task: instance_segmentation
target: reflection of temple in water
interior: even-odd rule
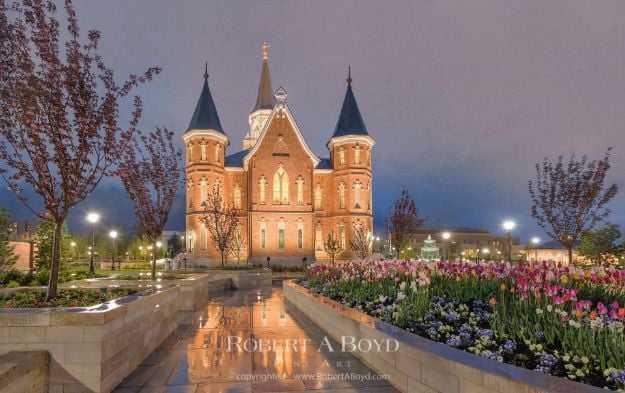
[[[296,340],[300,342],[307,340],[309,336],[302,326],[298,325],[286,311],[281,292],[274,291],[271,295],[258,293],[254,294],[242,294],[231,302],[220,299],[219,304],[210,303],[194,316],[193,327],[196,333],[192,341],[186,344],[189,383],[195,383],[208,379],[216,381],[229,380],[238,375],[255,374],[274,374],[280,376],[290,377],[294,374],[303,372],[311,363],[311,359],[317,360],[316,365],[323,361],[323,356],[317,352],[318,344],[309,341],[307,345],[285,345],[283,340]],[[243,343],[247,340],[257,340],[276,344],[246,351]],[[239,337],[239,347],[232,345],[228,348],[228,337]],[[249,345],[247,349],[253,349],[254,345]],[[231,338],[231,344],[236,341]]]

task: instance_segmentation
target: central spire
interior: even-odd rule
[[[274,101],[273,91],[268,64],[268,50],[269,46],[268,42],[264,42],[262,47],[263,53],[263,60],[260,79],[258,90],[257,100],[252,112],[262,109],[273,109]]]

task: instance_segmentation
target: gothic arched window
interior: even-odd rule
[[[200,205],[205,204],[205,203],[208,198],[208,180],[204,177],[203,176],[200,180]]]
[[[207,159],[206,149],[207,145],[206,141],[202,140],[201,145],[200,143],[201,149],[201,161],[206,161]]]
[[[236,209],[241,209],[241,187],[238,185],[237,184],[234,188],[233,193],[233,207]]]
[[[267,181],[264,176],[261,176],[259,180],[259,203],[261,204],[265,204],[266,202],[266,191]]]
[[[344,250],[346,246],[346,238],[345,225],[344,223],[340,223],[339,226],[339,236],[340,248]]]
[[[260,224],[260,241],[261,249],[265,249],[266,247],[266,221],[263,219]]]
[[[354,195],[354,208],[356,209],[360,209],[361,207],[361,191],[363,187],[359,180],[357,180],[353,183]]]
[[[339,186],[339,208],[344,209],[345,207],[345,185],[342,181]]]
[[[304,203],[304,189],[303,191],[304,181],[303,179],[300,175],[296,181],[297,191],[297,204],[299,205],[303,205]]]
[[[297,235],[298,249],[303,249],[304,221],[301,219],[298,220],[297,229]]]
[[[339,151],[339,165],[341,166],[345,165],[345,152],[344,148],[340,148]]]
[[[221,154],[221,146],[220,144],[216,144],[215,147],[215,156],[214,161],[218,163],[222,160],[220,160]]]
[[[361,164],[361,152],[362,148],[358,145],[354,147],[354,164],[359,165]]]
[[[289,179],[287,174],[281,166],[275,173],[273,179],[273,198],[274,204],[289,204]]]
[[[323,191],[320,185],[318,183],[315,190],[314,205],[315,209],[318,210],[322,210],[323,202]]]
[[[285,236],[285,225],[284,221],[281,220],[278,224],[278,248],[280,249],[284,249],[286,241]]]
[[[318,222],[316,225],[315,230],[315,247],[317,251],[322,251],[324,248],[324,242],[322,230],[322,224]]]

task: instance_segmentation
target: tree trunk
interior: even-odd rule
[[[45,301],[49,301],[56,298],[58,290],[58,282],[60,266],[61,248],[62,222],[55,222],[54,237],[53,243],[52,258],[50,265],[50,274],[48,287]]]
[[[156,277],[156,255],[157,251],[156,242],[154,239],[152,242],[152,251],[153,249],[152,258],[152,268],[151,275],[152,279],[155,279]]]
[[[569,265],[573,264],[573,245],[572,245],[568,247]]]
[[[221,267],[223,270],[224,266],[224,255],[225,253],[223,249],[221,252]]]

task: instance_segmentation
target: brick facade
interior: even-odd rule
[[[202,215],[202,201],[215,185],[221,185],[225,204],[239,208],[240,229],[247,246],[243,256],[253,262],[265,262],[268,256],[275,264],[299,264],[304,256],[309,261],[328,258],[322,246],[331,231],[345,246],[338,259],[351,259],[350,241],[356,227],[361,224],[366,230],[372,231],[372,179],[371,154],[374,141],[367,133],[333,136],[327,144],[330,159],[320,159],[311,151],[298,128],[286,101],[286,92],[280,88],[276,93],[272,110],[257,103],[258,109],[250,114],[250,132],[242,144],[246,150],[230,155],[228,137],[221,129],[217,118],[214,128],[196,128],[193,121],[183,136],[186,147],[187,210],[186,225],[187,248],[195,257],[195,262],[209,264],[219,259],[220,255],[199,219]],[[263,78],[268,77],[265,51]],[[207,112],[214,110],[212,116],[216,116],[215,108],[203,108]],[[197,113],[205,103],[198,102]]]

